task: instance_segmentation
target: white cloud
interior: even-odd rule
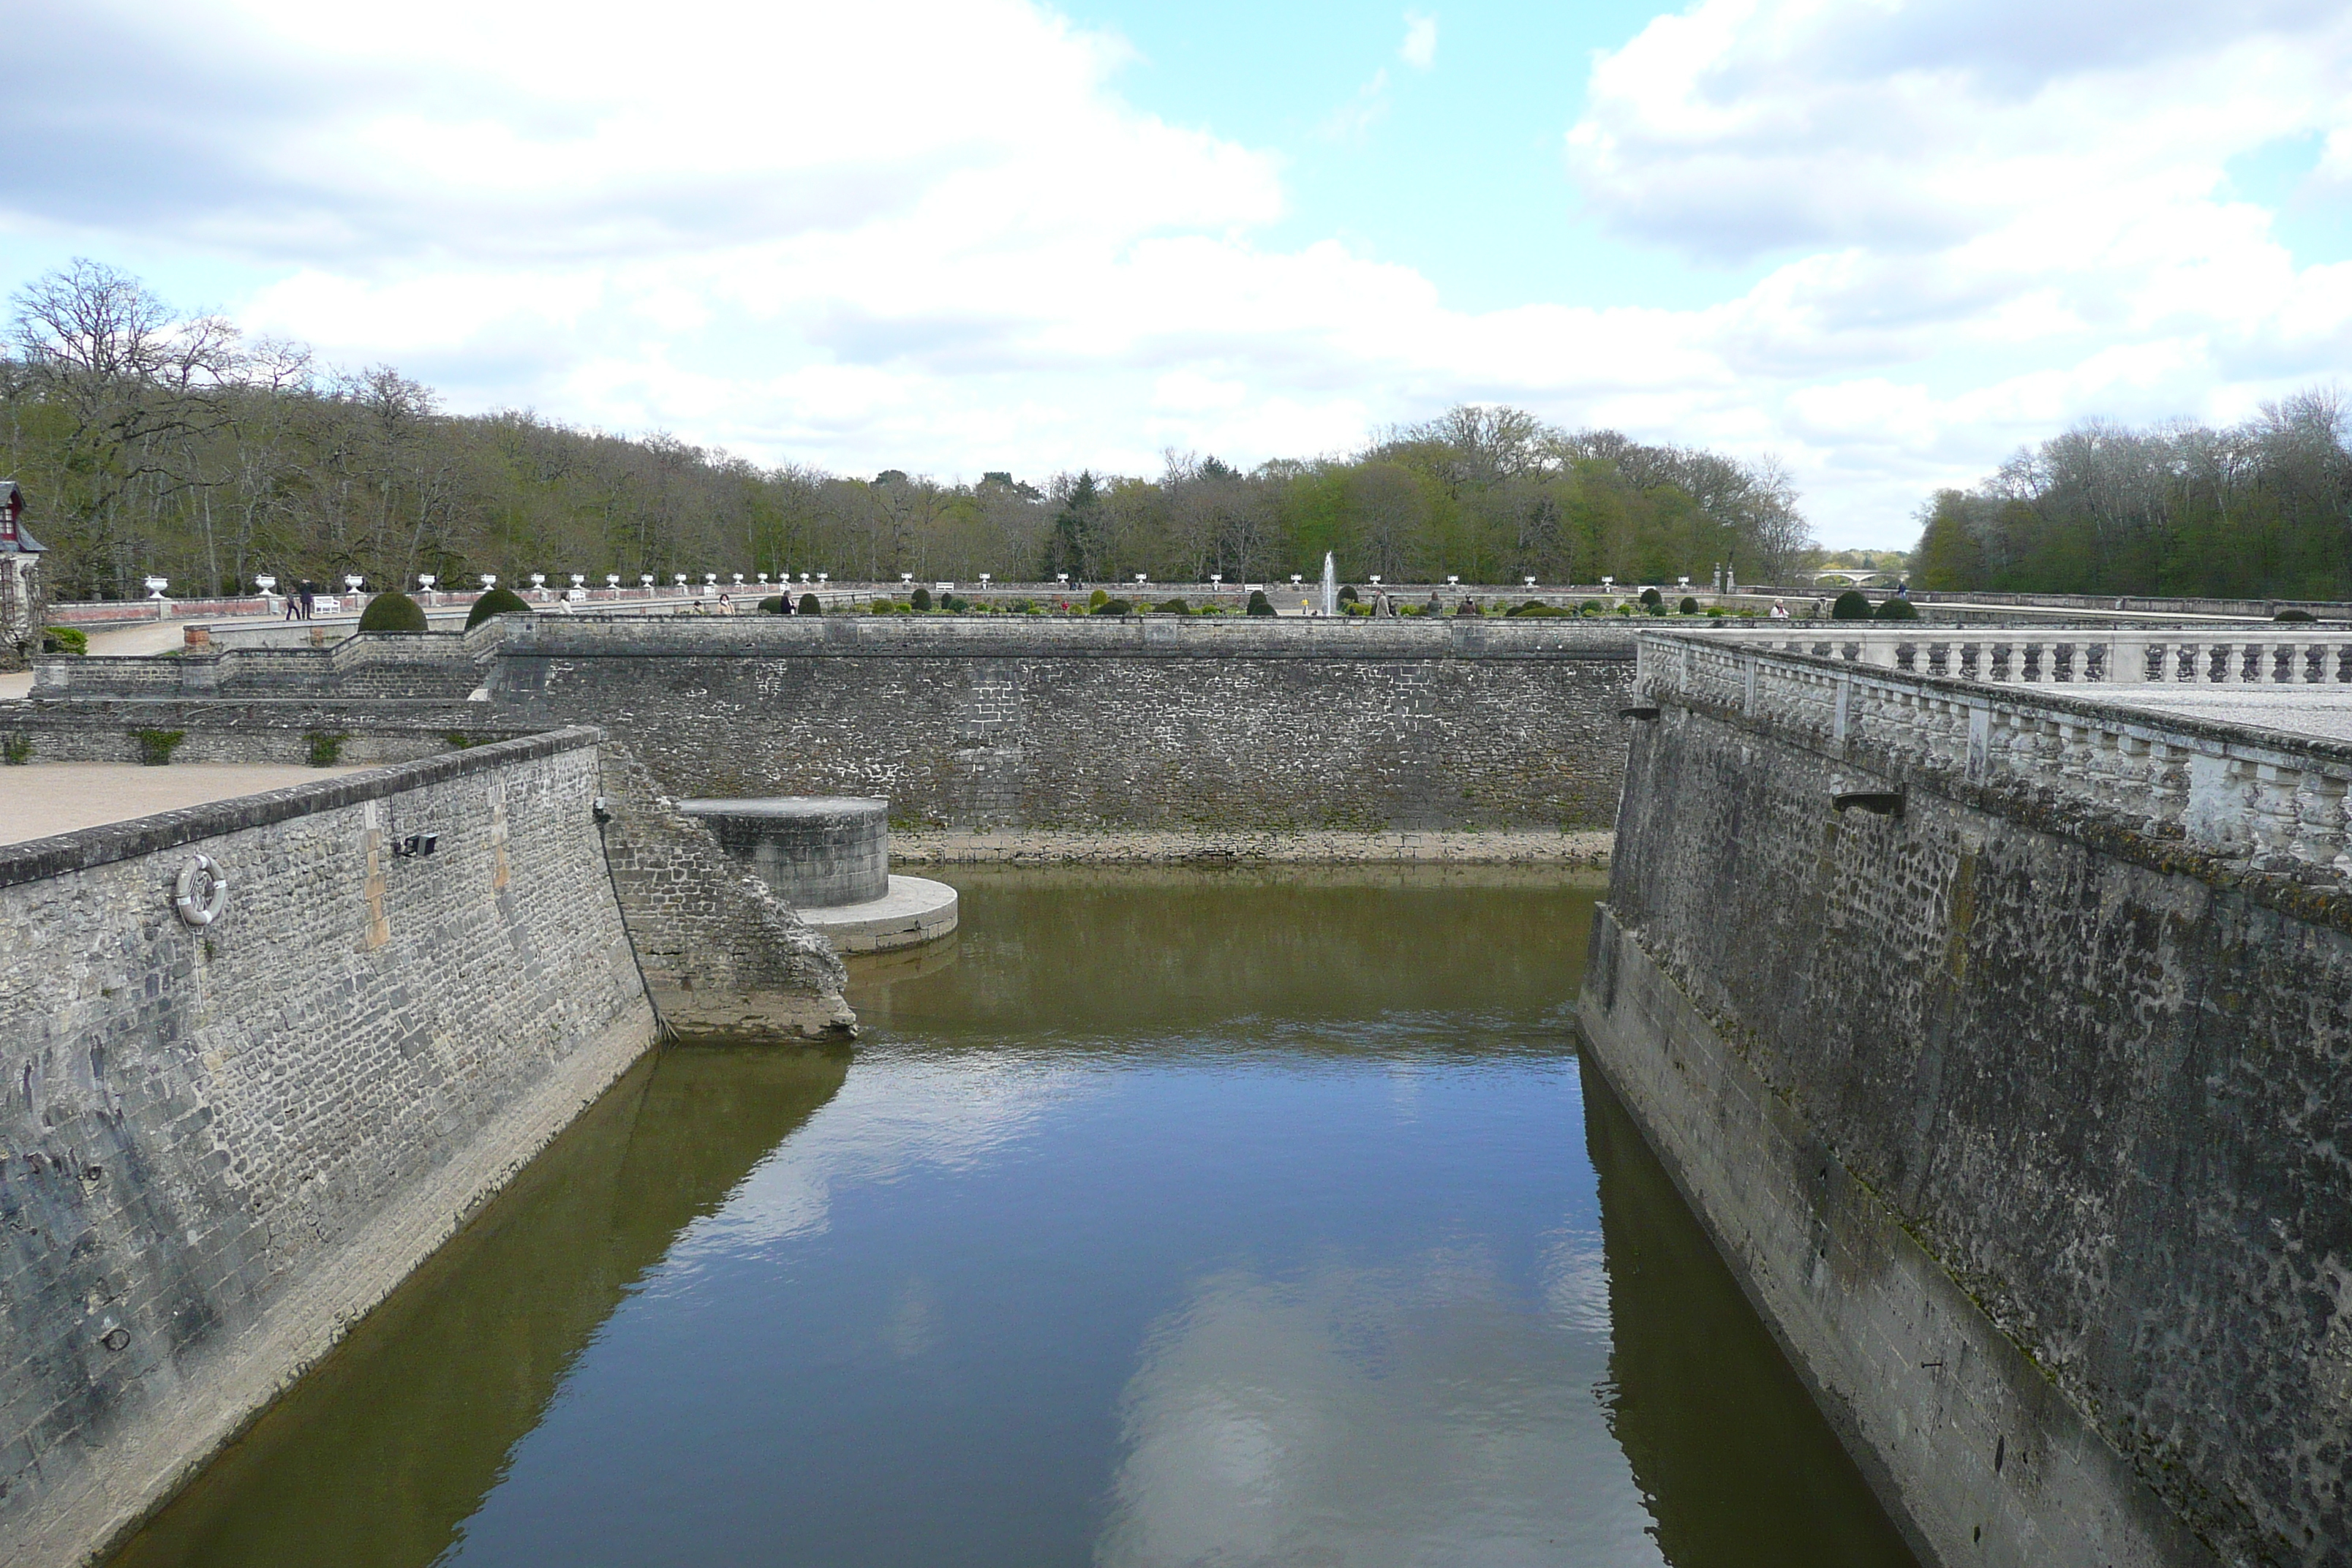
[[[1337,1562],[1397,1565],[1429,1562],[1663,1563],[1651,1512],[1591,1392],[1609,1373],[1605,1300],[1596,1320],[1581,1300],[1549,1317],[1527,1313],[1498,1278],[1492,1259],[1467,1249],[1411,1258],[1387,1268],[1328,1258],[1275,1279],[1240,1268],[1202,1278],[1146,1338],[1146,1351],[1121,1399],[1122,1450],[1096,1561],[1118,1568],[1211,1563]]]
[[[1391,106],[1390,81],[1386,68],[1381,68],[1360,88],[1354,97],[1328,114],[1318,127],[1318,135],[1327,142],[1360,144],[1366,141],[1371,129],[1388,115]]]
[[[1404,63],[1417,69],[1427,70],[1434,67],[1439,26],[1435,17],[1408,11],[1404,16],[1406,33],[1398,51],[1398,57]]]
[[[2352,174],[2352,13],[2324,4],[2034,5],[2017,0],[1701,0],[1593,61],[1585,114],[1566,134],[1567,164],[1589,214],[1628,240],[1763,270],[1709,306],[1672,310],[1550,300],[1477,312],[1451,308],[1426,277],[1330,240],[1276,249],[1258,239],[1287,208],[1281,156],[1138,110],[1117,89],[1127,47],[1020,0],[918,0],[856,7],[683,1],[650,27],[640,7],[539,8],[433,0],[385,19],[279,0],[184,7],[105,0],[19,17],[15,54],[49,64],[12,85],[12,158],[0,164],[0,238],[106,256],[109,246],[237,258],[275,279],[231,305],[250,325],[307,337],[342,362],[390,361],[444,387],[457,407],[517,404],[614,428],[660,426],[764,458],[959,473],[1087,465],[1150,472],[1166,445],[1244,460],[1347,447],[1371,427],[1465,399],[1517,401],[1553,419],[1787,455],[1831,538],[1898,542],[1921,495],[2081,415],[2234,414],[2288,384],[2352,373],[2352,265],[2298,265],[2263,209],[2231,195],[2230,161],[2294,137],[2322,150],[2310,188],[2339,193]],[[1385,68],[1325,129],[1360,139],[1390,101]],[[1433,65],[1435,19],[1409,13],[1401,61]]]

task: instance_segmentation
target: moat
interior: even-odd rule
[[[1912,1559],[1622,1109],[1578,1054],[1573,1011],[1598,887],[1554,871],[956,871],[964,924],[952,944],[854,969],[856,1047],[674,1047],[648,1057],[113,1560],[132,1565],[654,1563],[1667,1563],[1678,1568],[1911,1564]]]

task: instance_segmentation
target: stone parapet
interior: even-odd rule
[[[324,647],[226,648],[216,651],[188,650],[167,657],[83,657],[37,658],[32,695],[37,699],[122,696],[199,700],[215,697],[316,697],[463,700],[483,681],[477,662],[503,635],[491,622],[473,632],[360,633]]]
[[[2352,696],[2352,630],[2274,623],[2252,627],[2113,626],[1957,628],[1913,624],[1825,623],[1721,624],[1704,629],[1643,632],[1642,640],[1698,638],[1904,671],[1995,684],[2238,686],[2251,688],[2342,688]]]
[[[2352,871],[2346,801],[2352,785],[2352,744],[2101,703],[2093,689],[1999,687],[1710,635],[1644,634],[1637,685],[1641,694],[1735,717],[1864,765],[1848,793],[1868,793],[1870,775],[2010,792],[2160,845],[2178,846],[2238,869],[2290,874],[2339,887]]]

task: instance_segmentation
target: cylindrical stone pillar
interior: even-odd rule
[[[784,903],[804,909],[858,904],[882,899],[890,892],[887,799],[858,797],[772,797],[679,801],[677,809],[706,823],[728,855],[760,876]]]

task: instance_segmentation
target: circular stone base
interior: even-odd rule
[[[839,952],[849,953],[880,952],[910,946],[943,936],[955,930],[958,921],[958,894],[950,886],[926,879],[890,875],[887,896],[857,904],[798,909],[797,914],[824,934]]]

